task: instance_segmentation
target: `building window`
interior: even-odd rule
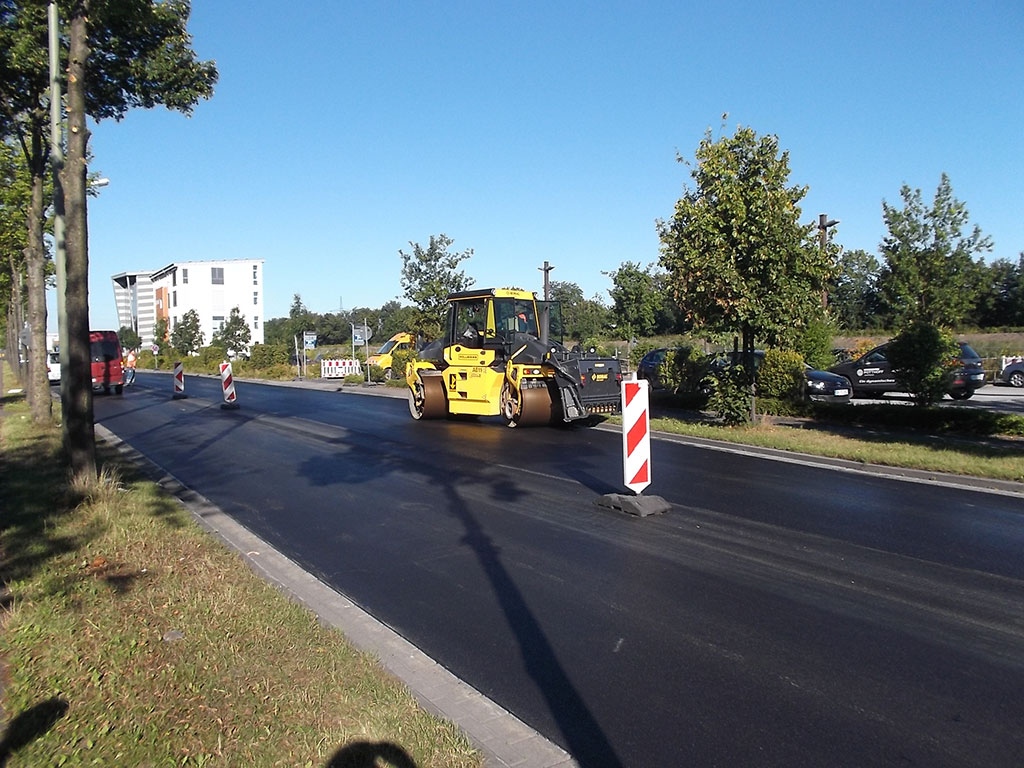
[[[253,285],[258,285],[258,265],[253,265]]]
[[[215,331],[219,331],[223,330],[225,320],[224,316],[213,316],[213,327]]]
[[[188,282],[188,272],[187,268],[183,268],[182,271],[182,284],[187,286]]]
[[[254,305],[258,305],[258,292],[254,290],[253,295],[253,299]]]
[[[254,316],[253,323],[253,327],[254,329],[258,329],[259,325],[259,319],[255,317]]]
[[[224,285],[224,269],[217,267],[212,267],[211,272],[212,284],[217,285]]]
[[[173,330],[177,326],[178,322],[178,320],[177,316],[173,316],[172,321],[171,329]]]
[[[172,307],[176,307],[177,305],[177,292],[173,290],[172,295]]]

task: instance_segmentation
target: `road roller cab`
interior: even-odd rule
[[[558,325],[558,304],[537,302],[533,293],[516,289],[484,289],[450,294],[445,336],[422,349],[406,371],[410,392],[410,410],[414,418],[436,418],[457,414],[486,416],[501,415],[509,426],[541,424],[576,421],[595,413],[610,413],[618,409],[621,372],[617,359],[603,359],[578,349],[569,351],[550,335],[550,328]]]

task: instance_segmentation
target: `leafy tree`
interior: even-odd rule
[[[1016,264],[1006,259],[998,259],[987,264],[979,262],[976,268],[976,301],[967,319],[974,324],[983,328],[1018,325],[1024,322],[1021,288],[1022,284],[1021,270],[1024,265],[1024,257]]]
[[[616,270],[604,273],[612,279],[613,287],[608,291],[614,303],[611,312],[612,318],[619,328],[629,336],[649,336],[653,334],[656,326],[656,319],[662,302],[656,287],[655,280],[648,270],[641,269],[638,263],[626,261]]]
[[[921,190],[912,190],[905,183],[901,189],[902,209],[883,202],[883,214],[888,233],[880,247],[885,264],[879,281],[885,306],[898,326],[906,325],[910,320],[919,320],[935,325],[955,325],[962,322],[974,303],[976,291],[974,254],[992,249],[992,241],[975,225],[969,235],[963,234],[970,217],[965,205],[954,197],[950,179],[943,173],[930,209],[923,204]]]
[[[838,273],[830,283],[828,294],[828,302],[829,310],[841,328],[848,330],[857,330],[877,326],[879,319],[879,305],[878,282],[881,267],[876,257],[863,250],[857,249],[845,252],[840,256]]]
[[[251,339],[251,330],[237,306],[231,310],[228,319],[220,330],[214,332],[211,345],[222,347],[229,353],[240,354],[247,349]]]
[[[158,348],[158,355],[162,357],[166,356],[170,350],[170,345],[168,339],[168,322],[166,318],[161,317],[156,320],[154,328],[154,342]]]
[[[218,75],[214,63],[197,61],[186,29],[190,0],[66,0],[67,26],[61,30],[68,55],[59,70],[66,73],[68,129],[67,158],[59,174],[62,190],[55,198],[66,218],[66,347],[62,349],[62,399],[64,440],[74,475],[94,474],[96,469],[89,368],[87,199],[86,185],[89,131],[86,119],[122,118],[129,108],[162,105],[189,114],[199,99],[209,98]],[[46,168],[50,92],[48,83],[46,3],[0,0],[0,112],[4,117],[0,130],[17,137],[32,175],[32,205],[27,226],[30,274],[37,275],[45,258],[42,237],[43,203],[42,184]],[[33,333],[45,337],[45,299],[43,282],[30,277],[30,302],[43,302],[43,313],[35,312]]]
[[[410,241],[411,253],[398,250],[402,260],[401,283],[405,298],[411,302],[416,310],[413,330],[423,333],[427,338],[437,338],[443,329],[447,310],[447,296],[451,293],[465,290],[472,286],[474,281],[458,268],[461,263],[473,255],[473,249],[468,249],[458,253],[451,253],[447,250],[455,241],[444,234],[435,236],[431,235],[427,247]]]
[[[950,332],[924,320],[913,320],[889,344],[887,355],[896,379],[906,391],[911,394],[916,404],[924,406],[932,404],[940,400],[949,388],[953,375],[959,364],[960,348]]]
[[[756,338],[772,344],[779,335],[820,315],[821,294],[834,270],[834,246],[820,248],[814,236],[815,224],[800,224],[801,210],[798,205],[808,188],[789,185],[789,152],[780,153],[777,136],[758,137],[752,129],[739,127],[733,136],[714,140],[709,130],[696,151],[696,164],[690,168],[694,187],[685,189],[670,220],[657,222],[661,243],[661,264],[668,272],[673,294],[687,321],[700,331],[734,333],[741,337],[748,383],[753,381],[752,355]]]
[[[176,325],[171,335],[171,345],[183,355],[193,356],[203,347],[205,341],[198,313],[194,310],[188,310],[183,316],[181,321]]]
[[[141,339],[138,333],[132,327],[126,326],[122,326],[117,333],[122,349],[129,350],[138,350],[141,346]]]

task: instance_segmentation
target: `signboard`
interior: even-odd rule
[[[303,333],[303,341],[304,349],[316,349],[317,336],[316,332],[307,331]]]
[[[151,345],[151,350],[154,355],[157,355],[159,352],[159,345],[155,343]]]
[[[358,326],[353,326],[353,344],[356,346],[363,346],[373,337],[372,329],[365,325]]]

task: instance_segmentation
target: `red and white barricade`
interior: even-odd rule
[[[220,371],[223,394],[223,401],[220,408],[229,409],[235,409],[239,408],[235,391],[231,363],[223,361],[220,365]]]
[[[334,359],[330,360],[321,360],[321,378],[341,378],[353,374],[362,374],[360,361],[356,359]]]
[[[174,362],[173,377],[173,384],[174,388],[173,399],[181,399],[186,398],[184,378],[183,363],[179,361]]]
[[[645,380],[626,380],[622,385],[623,459],[624,485],[638,495],[651,483],[649,393],[649,382]]]

